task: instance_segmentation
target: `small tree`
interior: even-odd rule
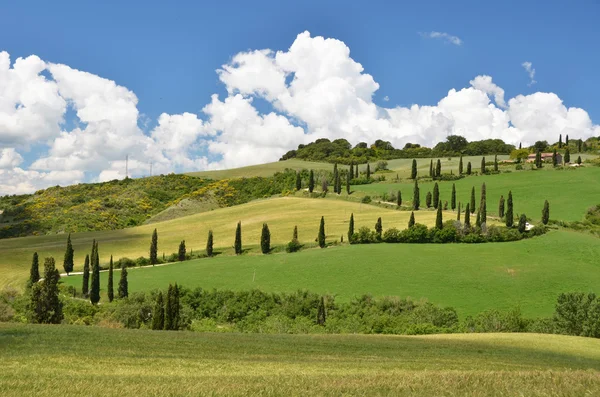
[[[568,147],[569,142],[569,138],[567,133],[565,141],[565,145],[567,145]]]
[[[461,154],[459,161],[459,175],[462,175],[463,173],[463,157]]]
[[[432,179],[434,176],[434,172],[433,161],[431,158],[430,163],[429,175]]]
[[[325,325],[326,319],[326,311],[325,306],[324,297],[321,297],[321,299],[319,302],[317,316],[317,324],[323,326]]]
[[[562,134],[559,134],[559,148],[562,148]]]
[[[518,229],[518,230],[520,233],[524,233],[526,231],[526,227],[527,219],[525,214],[521,214],[519,218]]]
[[[32,287],[35,284],[40,280],[39,267],[39,260],[38,253],[34,252],[32,260],[32,262],[30,270],[30,276],[27,285],[28,287]]]
[[[309,183],[308,185],[309,191],[311,194],[314,190],[315,184],[314,175],[314,171],[311,169],[309,173]]]
[[[301,190],[302,186],[302,183],[301,176],[300,172],[297,172],[296,175],[296,189],[297,191]],[[161,294],[161,298],[162,300],[162,296]]]
[[[323,215],[320,222],[318,237],[318,243],[320,248],[324,248],[326,243],[325,224]]]
[[[486,162],[485,157],[482,157],[481,164],[481,174],[483,175],[487,173],[486,166]]]
[[[30,319],[33,323],[48,324],[58,324],[63,320],[62,303],[59,297],[59,290],[60,272],[56,269],[54,258],[50,257],[45,259],[44,268],[44,279],[32,285],[30,301],[28,307]]]
[[[542,159],[541,152],[539,149],[536,153],[536,157],[535,162],[536,168],[542,168],[543,164],[542,163]]]
[[[411,212],[411,215],[409,219],[408,228],[410,228],[414,226],[415,224],[415,219],[414,212]]]
[[[163,291],[159,291],[157,295],[153,311],[152,324],[152,330],[163,330],[164,328],[165,317],[164,298],[162,292]]]
[[[481,206],[477,212],[476,219],[476,227],[481,227]]]
[[[580,165],[581,165],[582,161],[581,156],[578,156],[577,160],[577,164]]]
[[[176,283],[175,286],[169,285],[166,302],[165,309],[165,313],[164,330],[179,330],[180,316],[179,289]]]
[[[542,214],[542,223],[545,225],[547,225],[549,220],[549,202],[546,200],[545,200],[543,209]]]
[[[91,303],[95,305],[99,302],[100,298],[100,270],[98,248],[98,244],[94,239],[94,247],[92,251],[92,256],[91,258],[92,270],[90,288],[90,299]]]
[[[581,153],[582,151],[582,143],[583,143],[582,139],[579,139],[578,142],[578,152]]]
[[[382,237],[383,226],[382,228],[382,221],[381,217],[379,217],[375,225],[375,229],[377,236],[377,237],[380,241]]]
[[[461,217],[461,204],[459,201],[457,209],[457,221],[459,221],[460,223]]]
[[[185,261],[186,259],[186,249],[185,240],[182,240],[179,245],[178,250],[178,261]]]
[[[456,209],[456,190],[454,182],[452,186],[451,197],[451,209],[454,210]]]
[[[354,234],[354,220],[353,213],[351,213],[350,222],[349,220],[348,238],[348,242],[352,243],[352,237]]]
[[[413,180],[417,178],[417,163],[416,159],[414,159],[412,160],[411,175],[411,179],[413,179]]]
[[[346,191],[349,196],[351,193],[351,187],[350,189],[351,183],[351,172],[347,174],[346,183]]]
[[[431,192],[427,192],[426,197],[426,207],[429,208],[431,207],[432,203],[432,196]]]
[[[433,202],[434,208],[438,209],[438,205],[440,201],[439,196],[439,187],[437,181],[434,185],[433,192]]]
[[[416,179],[415,181],[413,193],[413,210],[419,210],[420,202],[420,194],[419,189],[418,182]]]
[[[509,191],[507,202],[507,207],[505,215],[505,223],[507,227],[512,227],[514,223],[513,206],[513,202],[512,193],[513,192]]]
[[[328,182],[326,178],[323,178],[321,182],[321,188],[323,193],[327,193],[328,191]]]
[[[68,276],[71,271],[72,273],[74,266],[74,251],[71,240],[71,236],[69,233],[67,240],[67,244],[66,251],[64,256],[63,267]]]
[[[349,175],[349,179],[352,179],[354,176],[354,166],[353,162],[351,162],[348,175]]]
[[[235,237],[234,248],[236,256],[237,255],[241,255],[242,253],[242,236],[241,225],[241,221],[239,221],[236,228]]]
[[[436,229],[442,229],[443,227],[442,211],[442,207],[441,200],[438,204],[437,208],[436,221]]]
[[[84,263],[82,279],[82,295],[87,298],[89,291],[89,287],[90,265],[90,256],[86,255]]]
[[[470,203],[470,208],[471,214],[475,213],[475,191],[474,187],[472,187]]]
[[[464,224],[465,228],[471,227],[470,226],[470,213],[471,215],[470,209],[470,205],[467,203],[465,210],[464,219]]]
[[[107,291],[107,295],[109,302],[112,302],[114,298],[113,276],[113,257],[111,254],[109,265],[108,276]]]
[[[368,164],[367,162],[366,172],[366,176],[367,180],[369,180],[371,175],[370,166],[369,162]]]
[[[158,240],[157,229],[155,228],[152,235],[150,249],[150,262],[153,266],[154,265],[158,263]]]
[[[472,171],[471,162],[468,162],[467,167],[467,175],[471,175]]]
[[[118,289],[118,297],[122,299],[128,297],[128,278],[127,280],[128,274],[125,264],[124,260],[121,265],[121,271]]]
[[[505,214],[505,200],[502,194],[499,201],[499,205],[498,214],[500,218],[503,218]]]
[[[557,151],[555,147],[553,150],[552,157],[552,161],[553,167],[556,167],[558,165],[557,158]]]
[[[267,223],[263,223],[263,225],[261,235],[261,252],[264,254],[269,254],[271,249],[270,244],[270,232]]]
[[[435,169],[436,176],[437,178],[441,177],[441,163],[440,159],[438,159],[436,165],[436,171]]]
[[[206,247],[206,253],[208,257],[212,257],[213,255],[213,234],[212,230],[209,230],[208,235]]]
[[[494,172],[498,172],[499,171],[498,166],[498,162],[497,155],[495,155],[494,160]]]
[[[399,208],[402,204],[402,197],[401,192],[399,189],[397,192],[397,205]]]
[[[565,151],[564,159],[564,163],[566,164],[570,163],[570,152],[568,146]]]

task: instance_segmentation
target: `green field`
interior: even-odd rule
[[[91,395],[116,396],[141,396],[258,395],[262,396],[353,395],[425,396],[591,396],[600,394],[600,341],[595,339],[552,335],[524,334],[468,334],[420,336],[300,335],[222,334],[114,329],[95,327],[0,324],[0,355],[2,359],[2,375],[0,379],[0,395],[7,397],[20,396],[57,397]]]
[[[297,159],[288,160],[250,166],[223,170],[205,171],[191,172],[186,174],[193,176],[211,179],[230,179],[237,178],[260,177],[268,177],[273,175],[274,173],[283,171],[286,169],[303,170],[301,169],[326,170],[333,170],[333,164],[321,162],[317,162],[305,161]]]
[[[426,298],[436,304],[455,307],[462,318],[489,309],[511,309],[518,305],[526,317],[551,316],[558,293],[570,291],[597,291],[600,280],[600,245],[597,238],[576,232],[554,231],[544,236],[508,243],[464,244],[391,244],[357,245],[308,250],[297,253],[250,256],[223,256],[183,262],[165,266],[133,269],[129,270],[129,285],[131,291],[162,289],[175,282],[188,287],[246,290],[254,288],[279,292],[307,289],[313,292],[335,294],[339,300],[348,300],[355,296],[363,295],[411,297],[415,299]],[[63,279],[66,284],[81,288],[81,276],[74,275]],[[105,288],[105,276],[101,276],[101,285]]]
[[[479,197],[482,184],[486,182],[487,194],[487,213],[498,213],[498,201],[502,194],[506,200],[509,190],[512,190],[515,214],[525,213],[534,220],[539,220],[545,199],[550,202],[550,219],[569,221],[582,220],[586,210],[593,205],[600,204],[600,167],[585,167],[580,169],[554,170],[550,168],[537,171],[524,171],[481,176],[470,176],[454,182],[445,181],[439,182],[441,200],[450,202],[452,184],[456,183],[457,201],[463,202],[463,208],[470,199],[471,188],[474,186],[476,190],[476,202],[479,206]],[[404,200],[412,201],[414,183],[409,181],[401,183],[376,183],[368,185],[353,186],[352,189],[361,195],[378,195],[401,190]],[[433,182],[419,183],[421,194],[421,202],[423,205],[427,191],[433,191]]]
[[[396,211],[353,202],[288,197],[256,201],[246,204],[193,215],[168,221],[121,230],[76,233],[71,236],[75,250],[75,271],[81,271],[86,253],[90,252],[93,238],[99,240],[100,263],[108,263],[110,256],[136,258],[140,256],[148,257],[152,231],[157,228],[159,235],[159,255],[177,252],[179,242],[185,238],[188,252],[204,250],[209,229],[213,229],[215,249],[229,254],[232,249],[237,221],[241,221],[244,248],[257,251],[263,222],[268,222],[272,245],[285,244],[291,240],[294,225],[298,226],[300,242],[313,244],[317,236],[321,215],[325,216],[327,241],[340,240],[342,235],[346,236],[350,214],[354,213],[357,228],[363,225],[373,227],[378,217],[383,217],[384,227],[405,228],[411,213],[404,211]],[[0,260],[0,287],[9,284],[22,286],[27,278],[33,252],[37,251],[41,258],[52,256],[57,260],[58,267],[62,271],[62,260],[66,244],[66,234],[0,240],[0,250],[3,254]],[[435,213],[430,211],[416,214],[416,221],[431,226],[435,221]]]

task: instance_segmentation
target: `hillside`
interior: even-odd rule
[[[101,391],[102,396],[142,395],[146,396],[243,395],[329,396],[340,395],[447,396],[453,395],[487,397],[522,395],[525,390],[527,396],[571,396],[596,395],[600,394],[600,341],[588,338],[531,334],[467,334],[423,336],[297,335],[225,334],[113,329],[95,327],[0,324],[0,352],[3,362],[3,373],[0,379],[0,394],[6,397],[33,395],[44,397],[79,396]]]
[[[222,170],[205,171],[191,172],[186,174],[188,175],[203,178],[216,179],[214,180],[223,179],[247,178],[254,177],[269,177],[273,175],[277,172],[283,172],[287,169],[298,171],[305,169],[328,171],[332,171],[332,164],[324,162],[318,162],[306,161],[299,159],[290,159],[290,160],[274,162],[238,168],[234,168]]]

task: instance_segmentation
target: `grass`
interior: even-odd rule
[[[600,203],[600,168],[589,166],[579,169],[554,170],[550,167],[537,171],[524,171],[481,176],[470,176],[454,182],[446,181],[439,182],[441,200],[450,201],[452,184],[456,183],[457,201],[462,202],[463,211],[470,198],[471,189],[474,185],[476,192],[476,202],[479,206],[480,191],[482,184],[486,182],[487,194],[487,213],[497,214],[499,198],[502,194],[506,200],[509,190],[512,190],[515,214],[525,213],[534,220],[539,221],[544,202],[547,198],[550,204],[550,218],[555,220],[574,221],[583,219],[586,210],[593,205]],[[407,181],[399,183],[378,183],[367,185],[353,186],[352,189],[360,195],[377,195],[401,190],[404,200],[412,202],[414,182]],[[421,203],[424,203],[426,193],[433,190],[433,182],[424,182],[419,184],[421,195]]]
[[[470,396],[493,397],[523,395],[532,396],[591,396],[600,394],[600,340],[552,335],[520,334],[471,334],[420,336],[209,334],[139,330],[109,329],[97,327],[0,324],[0,354],[3,366],[0,381],[0,395],[7,397],[33,395],[40,397],[93,395],[114,396],[188,396],[211,395],[242,396],[370,395],[409,396]]]
[[[81,271],[86,253],[90,252],[93,239],[99,240],[100,263],[108,263],[111,254],[116,259],[123,257],[136,258],[140,256],[148,257],[152,231],[157,227],[159,238],[159,255],[177,252],[179,242],[185,238],[188,251],[204,251],[209,228],[213,230],[215,250],[227,253],[232,252],[236,223],[241,220],[244,248],[258,251],[262,222],[267,222],[270,228],[272,245],[281,245],[290,242],[294,225],[298,225],[300,242],[314,244],[321,216],[325,216],[328,241],[338,240],[347,233],[350,214],[354,213],[357,228],[362,225],[373,227],[378,217],[382,216],[385,228],[393,226],[403,229],[408,223],[410,212],[391,210],[353,202],[289,197],[255,201],[247,204],[207,212],[154,224],[119,230],[78,233],[71,234],[75,252],[75,271]],[[43,257],[54,256],[61,271],[66,241],[66,234],[6,239],[0,240],[0,287],[10,284],[21,286],[28,277],[32,254],[37,251],[43,264]],[[417,214],[416,218],[418,222],[433,226],[435,222],[435,213],[431,211]]]
[[[333,170],[333,164],[321,162],[304,161],[299,159],[290,159],[288,160],[237,168],[222,170],[191,172],[186,174],[193,176],[212,179],[226,179],[256,177],[268,177],[273,175],[274,173],[283,171],[287,168],[297,170],[307,169],[320,170]]]
[[[277,292],[307,289],[313,292],[337,294],[337,299],[346,301],[363,294],[378,296],[392,295],[417,299],[426,298],[436,304],[455,307],[462,318],[493,308],[505,310],[518,306],[526,317],[550,316],[553,312],[557,294],[568,291],[596,291],[600,282],[600,245],[595,237],[568,231],[554,231],[544,236],[512,243],[425,245],[401,244],[358,245],[306,250],[292,254],[225,256],[188,261],[160,267],[131,269],[128,274],[130,291],[162,289],[175,282],[188,287],[246,290],[254,288]],[[62,280],[66,283],[81,289],[81,276],[71,276]],[[105,289],[105,276],[101,276],[101,286]]]

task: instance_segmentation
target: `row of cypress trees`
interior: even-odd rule
[[[180,311],[181,307],[180,300],[180,292],[177,283],[174,285],[169,284],[166,299],[163,296],[162,290],[157,294],[153,310],[152,325],[152,330],[178,330],[181,325]]]

